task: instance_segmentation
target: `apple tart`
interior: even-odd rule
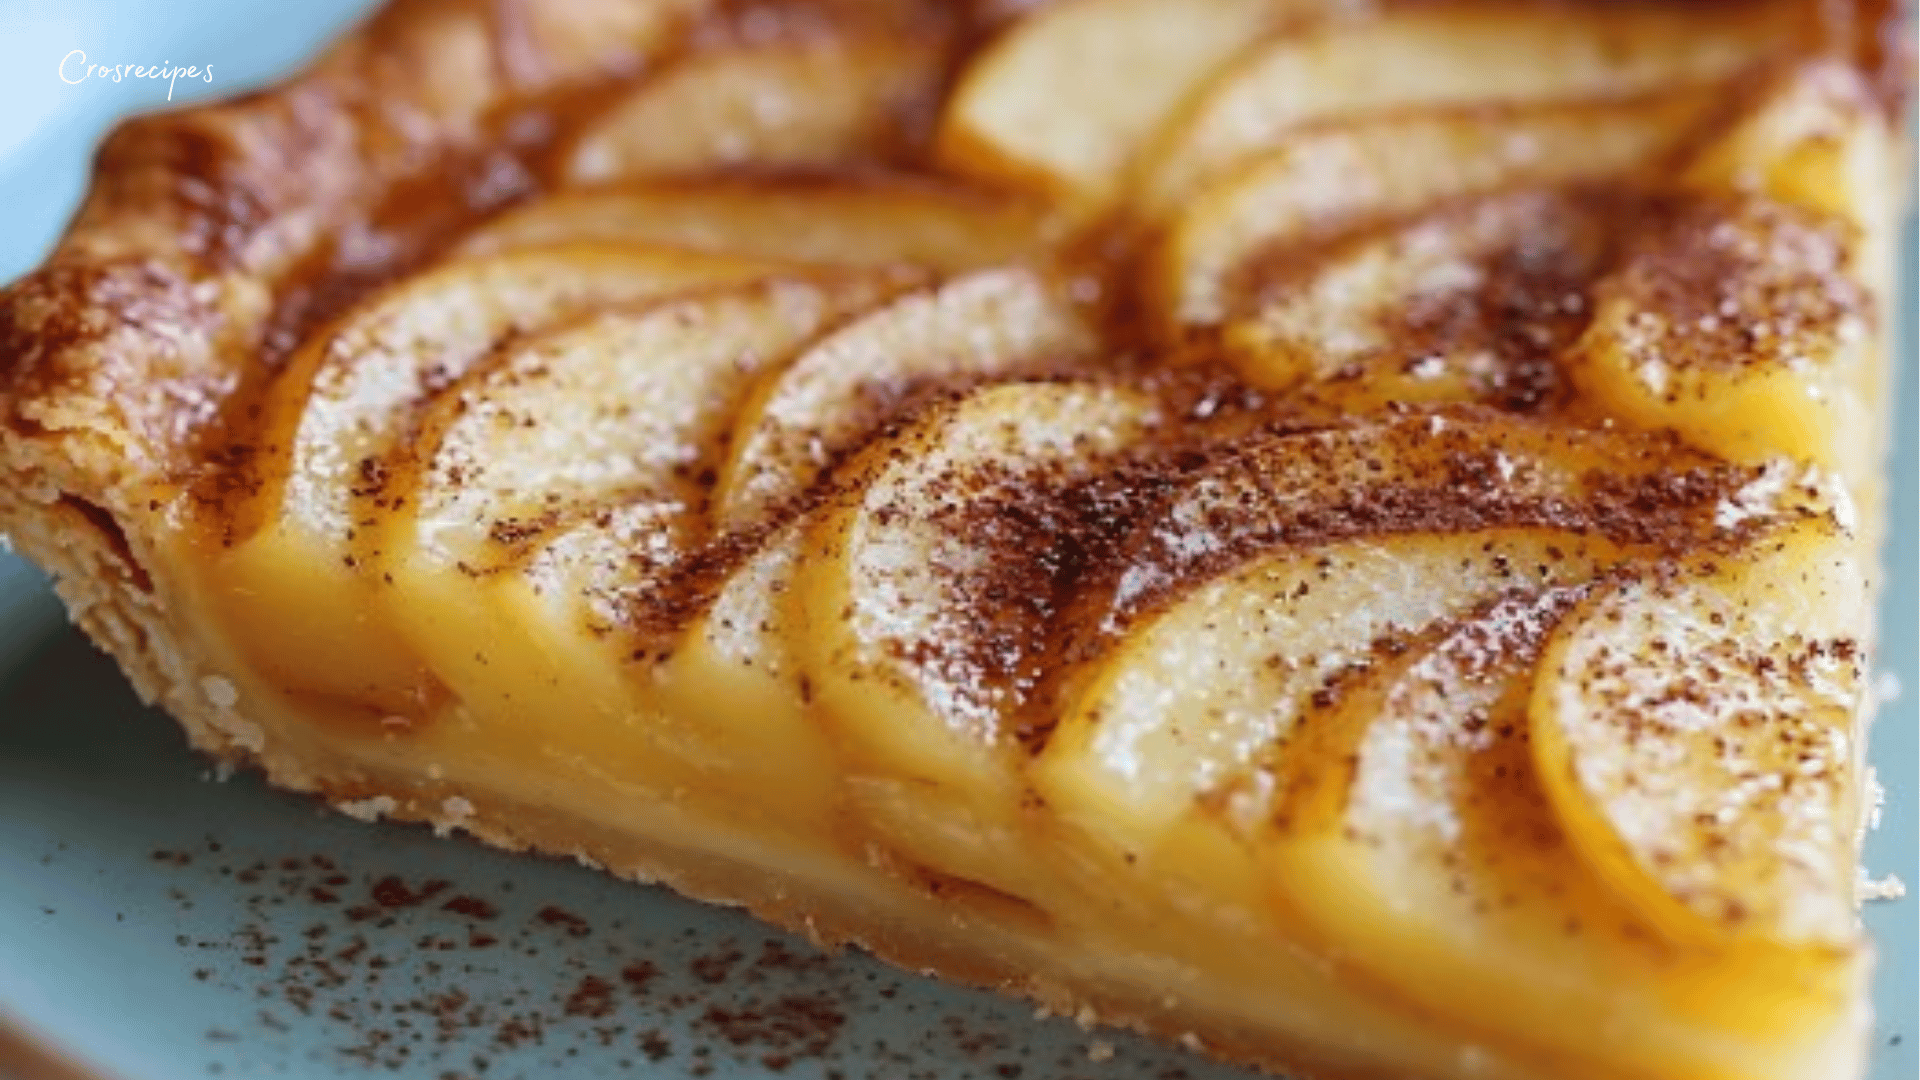
[[[0,525],[55,578],[76,620],[206,752],[365,817],[388,816],[581,859],[925,970],[1272,1069],[1330,1077],[1847,1080],[1864,1068],[1871,950],[1855,914],[1887,394],[1893,223],[1905,193],[1894,126],[1909,88],[1884,10],[1843,4],[1384,4],[1331,0],[1063,0],[1040,6],[865,0],[396,0],[301,74],[264,93],[127,122],[104,143],[86,204],[45,266],[0,293]]]

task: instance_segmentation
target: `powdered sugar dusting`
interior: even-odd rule
[[[1724,531],[1730,531],[1751,520],[1768,517],[1775,513],[1791,485],[1792,464],[1784,459],[1775,459],[1765,464],[1757,477],[1737,490],[1717,505],[1714,518],[1716,527]]]

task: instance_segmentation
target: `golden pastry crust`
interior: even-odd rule
[[[1101,970],[1035,976],[1052,967],[1044,933],[990,903],[942,905],[880,872],[863,903],[799,879],[780,885],[754,865],[658,843],[548,808],[445,787],[294,740],[273,740],[248,713],[261,699],[238,673],[246,666],[214,628],[190,620],[199,599],[162,551],[178,542],[183,491],[219,503],[247,473],[223,457],[236,445],[226,438],[298,345],[374,286],[409,272],[496,210],[543,189],[567,118],[658,58],[727,35],[732,24],[679,2],[397,0],[300,75],[267,93],[127,122],[102,146],[88,198],[49,263],[0,295],[0,525],[23,553],[50,571],[76,622],[119,661],[142,697],[179,717],[196,748],[347,808],[468,831],[499,846],[579,855],[634,880],[662,881],[693,897],[737,905],[825,944],[856,943],[906,967],[1033,996],[1054,1011],[1125,1024],[1171,1040],[1196,1039],[1212,1053],[1269,1069],[1317,1069],[1323,1063],[1289,1057],[1244,1020],[1204,1006],[1175,1008],[1143,995],[1115,994]],[[1811,3],[1821,35],[1844,41],[1888,18],[1883,12]],[[905,4],[895,18],[924,21],[960,41],[984,33],[982,21],[958,29]],[[1870,1022],[1862,1002],[1838,1026],[1857,1029]],[[957,910],[962,921],[949,940],[923,928],[951,924]]]

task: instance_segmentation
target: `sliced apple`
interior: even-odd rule
[[[773,264],[712,255],[594,245],[572,245],[451,263],[400,284],[364,304],[295,355],[264,402],[264,443],[256,465],[262,486],[250,512],[260,523],[222,557],[215,592],[233,621],[249,628],[243,644],[291,690],[353,699],[379,715],[417,715],[433,691],[433,680],[391,627],[367,615],[373,605],[361,567],[368,545],[364,530],[383,516],[391,454],[406,434],[413,411],[432,394],[460,377],[501,339],[598,308],[729,280],[744,280],[774,272]],[[303,613],[297,621],[279,615],[291,609]]]
[[[1256,152],[1276,145],[1302,124],[1348,121],[1368,111],[1475,103],[1502,104],[1626,96],[1731,75],[1772,50],[1787,47],[1798,24],[1793,4],[1771,3],[1732,8],[1607,5],[1574,8],[1541,6],[1479,10],[1402,10],[1359,25],[1334,25],[1313,33],[1273,39],[1220,79],[1142,158],[1135,208],[1147,221],[1162,221],[1202,184]]]
[[[1369,665],[1375,644],[1410,634],[1507,589],[1583,579],[1608,547],[1700,543],[1717,535],[1716,508],[1749,474],[1676,458],[1673,448],[1468,408],[1318,431],[1264,433],[1219,449],[1216,459],[1188,474],[1140,524],[1063,621],[1068,659],[1052,689],[1059,724],[1039,763],[1039,784],[1050,802],[1110,835],[1116,848],[1145,857],[1199,797],[1246,770],[1250,754],[1282,737],[1306,703],[1336,675]],[[1607,510],[1624,503],[1636,507],[1630,516]]]
[[[1701,149],[1682,171],[1681,184],[1696,190],[1758,194],[1855,224],[1864,239],[1890,237],[1894,231],[1885,227],[1890,210],[1885,199],[1875,197],[1884,187],[1885,170],[1892,165],[1888,132],[1878,115],[1880,105],[1860,69],[1835,59],[1808,63],[1779,74],[1742,119]],[[1884,261],[1869,259],[1860,269],[1884,273]]]
[[[1715,467],[1679,454],[1671,442],[1627,439],[1465,407],[1316,431],[1260,433],[1220,449],[1215,460],[1189,474],[1127,541],[1101,582],[1078,600],[1090,608],[1073,619],[1074,654],[1100,654],[1137,619],[1184,600],[1185,594],[1272,551],[1398,532],[1463,532],[1522,525],[1609,534],[1631,542],[1690,542],[1713,537],[1716,503],[1752,477],[1750,471]],[[1628,516],[1605,509],[1623,503],[1636,507]]]
[[[1889,253],[1861,239],[1887,226],[1878,193],[1890,164],[1885,134],[1857,74],[1818,66],[1794,72],[1723,140],[1704,149],[1682,180],[1693,191],[1634,237],[1620,268],[1599,285],[1595,321],[1569,358],[1573,380],[1607,410],[1639,426],[1670,428],[1709,452],[1747,463],[1785,455],[1834,468],[1863,496],[1875,489],[1879,447],[1850,433],[1878,428],[1873,415],[1886,397],[1876,329],[1884,319]]]
[[[1216,70],[1293,10],[1309,7],[1272,0],[1196,0],[1175,4],[1157,0],[1071,0],[1033,13],[988,47],[965,70],[941,120],[936,149],[944,165],[962,174],[1039,191],[1082,209],[1095,207],[1114,196],[1133,156],[1169,114]]]
[[[1735,952],[1755,950],[1814,955],[1846,952],[1859,942],[1854,906],[1856,821],[1862,732],[1854,725],[1863,689],[1871,603],[1851,539],[1824,517],[1774,530],[1735,550],[1714,551],[1626,578],[1599,593],[1563,624],[1546,649],[1529,710],[1535,762],[1556,815],[1580,853],[1645,919],[1672,941]]]
[[[865,452],[854,468],[870,471],[864,484],[837,499],[810,528],[796,598],[804,618],[799,654],[820,718],[833,732],[849,773],[866,779],[854,794],[861,820],[922,865],[1016,896],[1029,896],[1037,878],[1019,850],[1021,804],[1016,763],[1023,758],[1013,721],[1042,666],[1054,604],[1068,583],[1067,549],[1075,522],[1039,509],[1097,473],[1104,461],[1140,437],[1158,418],[1153,398],[1125,387],[1088,383],[1014,383],[979,390]]]
[[[768,716],[661,711],[661,716],[718,715],[712,727],[686,732],[659,718],[623,629],[654,600],[662,578],[689,556],[701,534],[702,477],[710,484],[726,426],[757,370],[783,363],[821,330],[883,298],[891,284],[883,273],[744,285],[597,316],[529,340],[437,401],[423,424],[428,455],[403,507],[383,534],[379,569],[387,616],[459,700],[468,722],[510,732],[529,707],[582,729],[613,728],[622,754],[661,756],[724,774],[808,732],[783,730]],[[636,775],[659,775],[651,761]]]
[[[1847,380],[1870,366],[1872,299],[1846,271],[1853,253],[1845,228],[1777,203],[1704,199],[1683,200],[1634,239],[1619,269],[1597,284],[1595,319],[1569,356],[1570,375],[1601,407],[1641,427],[1673,429],[1699,448],[1736,461],[1760,462],[1782,453],[1837,469],[1851,480],[1864,477],[1874,464],[1845,451],[1866,441],[1838,436],[1869,424],[1867,407]]]
[[[1503,590],[1552,584],[1588,574],[1606,543],[1555,528],[1496,528],[1447,533],[1415,532],[1284,548],[1192,590],[1159,614],[1141,621],[1099,658],[1061,705],[1059,724],[1034,768],[1034,784],[1050,806],[1122,853],[1144,859],[1153,857],[1172,827],[1212,795],[1246,776],[1264,748],[1288,738],[1317,695],[1376,662],[1393,647],[1438,620],[1455,618]]]
[[[1407,225],[1357,239],[1293,268],[1287,279],[1261,283],[1266,295],[1256,300],[1251,314],[1228,323],[1223,336],[1235,368],[1254,386],[1305,393],[1350,412],[1362,412],[1390,402],[1487,401],[1522,412],[1553,402],[1561,384],[1557,356],[1584,328],[1590,312],[1588,290],[1609,256],[1619,200],[1590,194],[1523,191],[1463,203]]]
[[[407,428],[413,408],[458,378],[501,340],[614,304],[629,303],[710,285],[768,276],[780,270],[779,264],[727,256],[627,246],[577,244],[458,261],[416,277],[362,306],[295,356],[265,405],[269,431],[287,436],[284,488],[276,492],[280,514],[271,524],[341,538],[354,521],[353,500],[374,495],[389,452]]]
[[[1528,703],[1541,650],[1553,629],[1594,587],[1587,584],[1506,595],[1385,665],[1274,751],[1274,823],[1255,848],[1285,919],[1313,943],[1427,1010],[1578,1061],[1565,1075],[1796,1076],[1808,1063],[1780,1052],[1824,1017],[1806,994],[1782,995],[1708,956],[1669,948],[1584,862],[1562,833],[1536,774],[1529,741]],[[1601,1048],[1591,1044],[1595,1024],[1617,1033]]]
[[[1895,310],[1895,205],[1881,195],[1883,177],[1897,168],[1889,134],[1880,120],[1881,105],[1858,69],[1838,61],[1818,61],[1782,74],[1743,122],[1704,148],[1683,174],[1682,183],[1696,190],[1758,194],[1849,225],[1847,275],[1865,288],[1875,314],[1868,322],[1865,342],[1835,352],[1815,384],[1841,402],[1839,430],[1852,430],[1859,416],[1877,436],[1871,440],[1841,439],[1843,446],[1864,445],[1864,453],[1835,455],[1859,505],[1878,506],[1884,496],[1883,464],[1894,429],[1889,312]],[[1879,546],[1878,533],[1863,537],[1870,548]]]
[[[1031,204],[930,179],[830,178],[721,179],[698,183],[659,183],[556,194],[510,212],[470,234],[460,249],[471,254],[588,240],[651,244],[811,263],[855,266],[913,264],[941,272],[957,272],[1025,260],[1039,255],[1050,231],[1040,210]]]
[[[561,166],[565,181],[574,184],[705,173],[737,166],[779,167],[816,166],[885,158],[904,137],[903,118],[932,107],[946,67],[947,44],[939,35],[845,32],[813,38],[749,45],[696,54],[640,85],[580,135]]]
[[[704,487],[712,484],[723,437],[755,376],[783,365],[820,333],[886,300],[903,283],[883,271],[848,271],[718,288],[636,307],[617,308],[512,344],[434,403],[418,421],[421,475],[404,512],[392,555],[484,574],[597,509],[645,495],[698,512]]]
[[[840,769],[825,733],[807,713],[811,689],[793,652],[800,624],[792,598],[809,518],[802,515],[761,540],[736,567],[730,567],[719,589],[686,625],[639,662],[647,667],[647,694],[667,715],[712,717],[712,727],[691,744],[695,759],[706,765],[726,763],[719,785],[759,804],[774,807],[798,828],[831,831],[829,820],[844,792]],[[642,649],[660,638],[645,634]]]
[[[975,381],[1082,359],[1098,342],[1086,314],[1069,301],[1062,285],[1033,270],[1008,269],[978,272],[935,289],[906,296],[821,340],[791,365],[764,380],[740,412],[715,501],[717,522],[728,528],[745,528],[805,491],[830,463],[883,421],[911,392],[934,384]]]
[[[1271,826],[1261,825],[1260,855],[1281,902],[1363,967],[1386,976],[1424,1000],[1472,1007],[1481,994],[1513,977],[1502,969],[1536,960],[1500,933],[1499,922],[1548,918],[1555,938],[1569,937],[1548,886],[1557,879],[1578,899],[1579,863],[1566,848],[1534,778],[1527,742],[1526,697],[1545,638],[1560,618],[1592,588],[1584,581],[1605,568],[1592,561],[1566,577],[1576,584],[1513,590],[1375,667],[1313,717],[1313,728],[1274,746],[1264,765],[1274,773]],[[1506,891],[1511,903],[1489,904],[1488,890]],[[1613,926],[1594,927],[1611,940]],[[1562,944],[1547,952],[1560,961]]]
[[[1649,96],[1625,102],[1563,103],[1499,109],[1439,109],[1376,116],[1300,132],[1276,149],[1263,152],[1201,190],[1175,214],[1154,255],[1152,291],[1168,327],[1215,324],[1240,311],[1271,270],[1289,265],[1296,249],[1372,221],[1405,215],[1450,198],[1516,185],[1615,180],[1650,165],[1691,130],[1716,97],[1706,90],[1693,89]]]

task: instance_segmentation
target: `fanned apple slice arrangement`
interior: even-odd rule
[[[555,149],[557,187],[472,229],[431,267],[375,293],[310,337],[264,395],[259,451],[233,467],[210,581],[246,655],[347,739],[413,748],[419,760],[534,760],[901,881],[985,919],[1125,953],[1181,995],[1185,969],[1232,973],[1235,1013],[1384,1075],[1758,1080],[1853,1075],[1864,947],[1852,912],[1871,595],[1854,501],[1874,507],[1873,460],[1848,433],[1873,421],[1886,286],[1877,193],[1892,162],[1859,74],[1835,61],[1782,62],[1800,46],[1792,5],[1549,5],[1442,11],[1274,0],[1062,0],[976,41],[810,8],[800,31],[723,36],[634,82]],[[1305,1002],[1358,999],[1376,1024],[1458,1050],[1419,1059],[1346,1045]]]

